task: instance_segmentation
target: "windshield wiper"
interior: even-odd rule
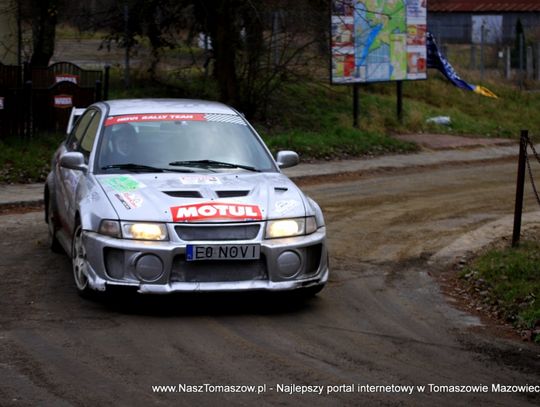
[[[175,161],[168,164],[174,166],[190,166],[211,167],[238,168],[243,169],[250,171],[257,172],[261,171],[255,168],[255,167],[239,164],[230,163],[212,160],[195,160],[191,161]]]
[[[113,164],[102,167],[101,166],[101,170],[116,169],[122,169],[134,172],[142,171],[153,172],[163,172],[167,171],[176,172],[193,172],[193,170],[187,169],[177,169],[161,168],[144,165],[140,164],[130,163],[126,163],[124,164]]]

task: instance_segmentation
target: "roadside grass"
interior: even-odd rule
[[[22,183],[41,182],[45,180],[50,168],[50,163],[53,153],[60,143],[64,136],[63,134],[47,133],[43,133],[29,140],[12,137],[4,140],[0,139],[0,183]]]
[[[540,241],[524,241],[516,248],[493,249],[478,257],[462,272],[461,276],[473,284],[483,295],[482,301],[488,305],[496,307],[501,313],[503,318],[512,322],[519,330],[529,330],[540,329]],[[535,342],[540,343],[540,333],[533,338]]]

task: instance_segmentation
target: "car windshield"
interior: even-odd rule
[[[206,171],[210,172],[225,171],[276,171],[275,165],[261,142],[241,118],[236,115],[214,114],[164,114],[160,115],[130,115],[109,117],[106,121],[97,159],[98,171],[107,173],[131,171],[147,171],[151,168],[163,171]]]

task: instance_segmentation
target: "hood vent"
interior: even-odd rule
[[[248,190],[224,190],[220,191],[215,191],[219,198],[224,198],[241,197],[246,196],[248,195],[250,191]]]
[[[199,191],[181,190],[177,190],[179,191],[164,191],[162,192],[172,197],[179,198],[202,198],[202,196]]]

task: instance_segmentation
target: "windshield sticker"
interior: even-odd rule
[[[186,175],[180,177],[181,183],[185,185],[218,185],[222,183],[219,178],[215,176],[205,175]]]
[[[282,201],[277,201],[275,204],[275,212],[279,214],[283,214],[299,206],[300,202],[292,200],[280,200]]]
[[[258,205],[251,205],[227,203],[208,203],[189,205],[178,206],[170,208],[172,216],[173,222],[183,222],[207,220],[227,219],[242,220],[262,220],[262,214]]]
[[[234,124],[247,126],[247,124],[243,118],[237,115],[231,114],[206,114],[205,117],[207,121],[212,122],[221,122]]]
[[[132,177],[127,175],[121,176],[113,176],[103,179],[103,183],[111,188],[117,192],[122,193],[129,192],[145,187],[145,185],[139,182]]]
[[[206,119],[204,114],[197,113],[193,114],[180,114],[168,113],[166,114],[141,114],[127,115],[113,116],[108,118],[105,122],[105,126],[109,126],[117,124],[127,123],[134,122],[143,122],[166,121],[205,121]]]

